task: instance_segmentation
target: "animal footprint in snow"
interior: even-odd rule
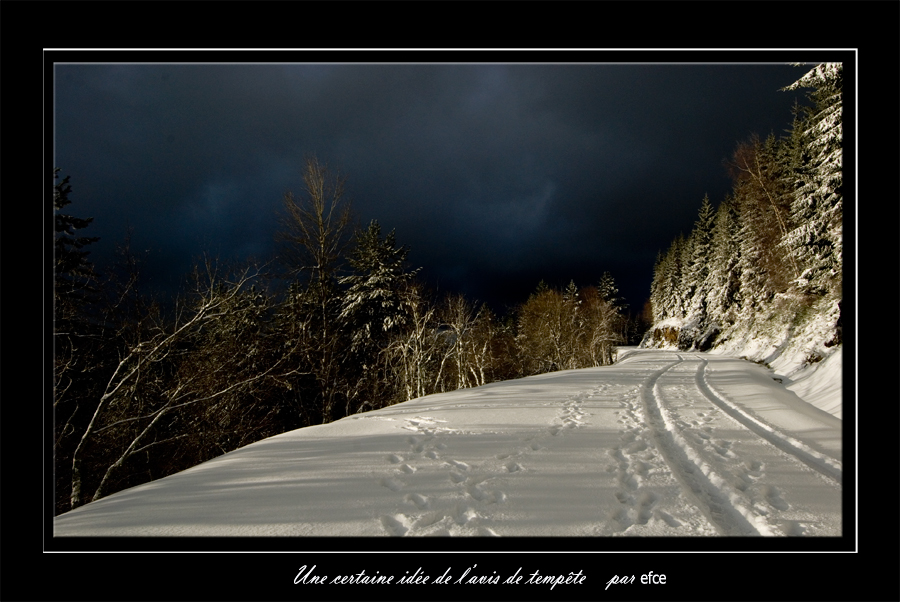
[[[385,516],[381,518],[382,525],[389,534],[393,536],[404,536],[409,530],[409,521],[405,516],[401,514],[390,516]]]
[[[403,487],[403,483],[396,479],[387,477],[380,480],[380,484],[385,487],[394,492],[399,491]]]
[[[769,504],[776,509],[784,511],[789,509],[789,504],[782,498],[778,489],[772,485],[765,488],[765,495]]]
[[[806,529],[800,521],[790,520],[782,520],[779,524],[781,531],[787,536],[800,536],[804,534]]]
[[[629,516],[627,509],[623,508],[619,508],[613,512],[611,516],[611,520],[618,524],[620,530],[624,531],[630,527],[634,523]]]
[[[413,493],[415,494],[408,494],[405,498],[406,501],[411,502],[419,509],[427,509],[429,506],[429,501],[427,497],[420,494]]]
[[[453,521],[461,526],[466,524],[478,516],[474,509],[467,505],[458,505],[452,517]]]
[[[638,512],[638,524],[646,524],[652,516],[652,507],[656,504],[658,497],[657,495],[651,492],[645,492],[640,495],[638,505],[639,503]]]
[[[470,467],[469,465],[463,462],[452,460],[447,460],[447,463],[452,466],[458,470],[463,471],[468,471]]]
[[[752,477],[758,478],[762,473],[763,465],[761,462],[754,460],[747,460],[744,464],[748,470],[748,474]]]
[[[643,478],[647,478],[652,467],[651,465],[641,460],[635,460],[633,464],[634,470],[636,474]]]
[[[636,440],[626,447],[626,451],[630,454],[634,454],[639,452],[644,451],[648,448],[647,443],[643,440]]]
[[[616,498],[619,503],[627,505],[633,505],[634,501],[632,497],[625,492],[621,491],[617,491],[615,495]]]
[[[502,492],[485,491],[480,485],[474,485],[468,487],[466,490],[470,496],[480,502],[493,503],[501,502],[506,500],[506,495]]]
[[[415,453],[420,453],[424,450],[425,444],[433,438],[433,436],[427,436],[420,440],[411,436],[407,438],[407,441]]]
[[[629,474],[623,470],[619,476],[619,481],[622,486],[631,491],[635,491],[640,485],[640,477],[636,475]]]
[[[731,442],[729,441],[720,440],[710,443],[715,451],[724,457],[731,458],[736,457],[734,453],[730,450]]]
[[[513,461],[506,464],[505,468],[506,466],[507,471],[511,473],[516,472],[523,470],[522,466],[517,463]]]
[[[737,474],[737,478],[734,484],[736,489],[742,492],[746,492],[749,487],[754,484],[754,480],[747,472],[741,472]]]
[[[466,475],[459,473],[455,471],[450,471],[449,476],[450,480],[454,483],[458,484],[464,482],[468,478]]]
[[[427,513],[417,519],[413,526],[416,528],[426,528],[441,522],[447,516],[441,512],[433,512],[431,513]]]
[[[393,464],[398,464],[402,462],[403,462],[403,458],[400,456],[396,454],[390,454],[388,457],[388,461]]]

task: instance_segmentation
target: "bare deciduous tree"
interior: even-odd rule
[[[316,157],[307,158],[303,174],[304,191],[298,196],[289,191],[285,194],[283,204],[285,213],[282,217],[282,228],[275,236],[281,244],[282,261],[295,277],[306,271],[313,275],[310,279],[321,283],[333,280],[340,260],[348,243],[352,216],[350,203],[345,197],[345,179],[339,175],[331,174],[326,166],[320,163]]]
[[[480,317],[480,309],[476,309],[461,293],[446,297],[441,313],[442,323],[451,338],[446,357],[452,358],[455,369],[456,380],[455,389],[467,388],[471,386],[469,373],[472,365],[470,354],[470,349],[472,342],[472,332]]]
[[[383,354],[387,367],[386,373],[391,375],[396,387],[407,401],[433,392],[431,371],[440,345],[440,336],[435,318],[436,308],[425,293],[421,285],[414,282],[406,286],[401,296],[403,307],[406,313],[406,319],[402,328],[397,330]]]
[[[304,189],[299,197],[288,191],[284,198],[285,213],[282,220],[282,229],[275,237],[281,244],[281,260],[293,276],[300,278],[307,273],[306,288],[302,291],[304,306],[314,308],[314,315],[307,333],[308,352],[320,389],[322,422],[330,422],[340,386],[340,361],[339,352],[341,341],[339,334],[340,295],[338,287],[338,272],[351,232],[351,207],[345,196],[344,179],[329,172],[315,157],[307,159],[303,175]]]
[[[796,279],[800,273],[795,257],[780,243],[792,228],[790,221],[791,191],[788,181],[783,173],[785,167],[778,159],[778,143],[772,135],[763,143],[754,134],[749,141],[738,145],[729,164],[732,170],[735,196],[744,224],[748,228],[745,236],[753,239],[752,244],[759,249],[758,261],[767,272],[767,285],[778,292],[785,290],[788,280]]]
[[[179,439],[196,437],[197,433],[189,428],[163,428],[165,419],[177,411],[182,412],[226,397],[238,391],[245,391],[263,379],[289,374],[291,370],[283,366],[282,355],[257,359],[252,349],[227,349],[217,362],[190,363],[209,350],[199,340],[210,333],[221,333],[230,322],[239,321],[246,312],[235,305],[259,272],[247,267],[232,278],[221,276],[212,262],[208,261],[196,273],[194,298],[177,306],[173,323],[167,325],[158,312],[145,312],[145,324],[134,330],[136,337],[122,352],[73,455],[70,506],[74,508],[84,503],[82,467],[87,447],[94,439],[103,439],[115,459],[105,469],[90,499],[95,500],[107,494],[110,480],[130,458],[153,447]]]
[[[614,305],[602,298],[594,286],[579,291],[572,282],[564,293],[542,287],[519,308],[517,344],[525,375],[557,370],[582,368],[612,364],[616,344],[622,342],[622,317]]]

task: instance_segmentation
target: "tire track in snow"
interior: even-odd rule
[[[705,358],[697,358],[702,362],[696,373],[696,383],[699,390],[717,407],[727,415],[752,432],[761,437],[782,451],[786,452],[816,471],[842,484],[842,463],[812,449],[798,440],[767,424],[732,402],[723,394],[719,392],[710,385],[707,372],[708,362]]]
[[[620,437],[620,443],[612,448],[608,454],[616,463],[608,468],[606,472],[615,472],[619,488],[614,495],[620,506],[610,517],[618,532],[624,532],[634,525],[645,525],[655,516],[673,528],[681,527],[681,523],[669,514],[656,507],[659,497],[655,492],[644,487],[651,473],[668,470],[665,462],[647,441],[649,435],[644,422],[627,396],[619,401],[619,409],[614,412],[624,429]],[[636,396],[635,401],[640,404],[640,386],[634,389]]]
[[[670,370],[684,361],[679,354],[678,360],[652,374],[643,385],[642,398],[645,414],[650,430],[657,442],[657,446],[672,473],[687,491],[696,499],[701,510],[723,535],[740,536],[774,535],[764,518],[758,515],[748,508],[740,494],[700,456],[681,434],[679,428],[662,401],[658,380]]]

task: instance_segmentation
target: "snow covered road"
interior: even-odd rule
[[[478,536],[834,536],[842,534],[842,420],[805,402],[774,379],[771,371],[752,363],[719,355],[631,349],[614,366],[552,373],[426,397],[323,425],[300,429],[250,445],[183,472],[118,493],[54,518],[54,536],[204,536],[208,535],[289,536]]]

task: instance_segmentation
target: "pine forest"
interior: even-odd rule
[[[786,136],[751,137],[737,146],[727,164],[733,183],[733,192],[716,207],[704,197],[691,233],[678,235],[665,252],[658,255],[654,269],[650,301],[654,326],[645,336],[643,346],[675,346],[680,349],[706,350],[718,347],[746,351],[749,339],[779,348],[795,343],[806,345],[808,362],[816,362],[828,348],[842,343],[841,313],[843,264],[842,125],[842,64],[820,64],[787,89],[810,88],[811,107],[795,107],[793,126]],[[754,358],[774,360],[778,352],[760,351]],[[806,340],[794,342],[805,329]]]

